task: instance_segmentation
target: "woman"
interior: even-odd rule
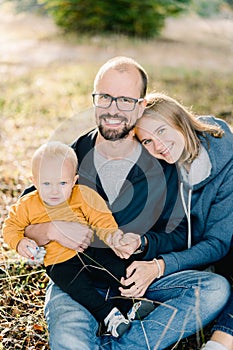
[[[180,190],[186,215],[189,223],[188,234],[187,250],[161,255],[164,262],[164,274],[191,268],[197,268],[209,265],[221,259],[228,253],[229,263],[224,266],[228,268],[228,277],[232,277],[232,241],[233,203],[233,135],[228,125],[222,120],[209,116],[197,118],[177,101],[163,94],[155,93],[147,96],[147,106],[142,118],[137,122],[136,135],[145,148],[155,157],[170,163],[176,163],[180,173]],[[206,345],[204,349],[224,349],[233,350],[233,309],[232,296],[214,328],[215,331],[211,339]]]

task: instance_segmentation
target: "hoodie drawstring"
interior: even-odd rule
[[[186,206],[184,195],[184,184],[182,181],[180,184],[180,190],[182,203],[188,223],[188,240],[187,245],[188,243],[188,249],[192,248],[191,247],[192,239],[191,234],[191,203],[192,189],[189,188],[188,193],[188,201]]]

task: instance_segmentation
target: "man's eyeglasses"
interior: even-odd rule
[[[122,96],[118,97],[114,97],[110,95],[106,94],[99,94],[93,93],[92,95],[93,99],[93,104],[97,107],[104,108],[108,109],[114,100],[116,103],[117,108],[121,111],[133,111],[135,108],[136,104],[143,101],[144,100],[143,98],[139,98],[139,99]]]

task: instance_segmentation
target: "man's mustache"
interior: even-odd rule
[[[127,120],[124,116],[117,114],[111,115],[113,114],[108,113],[104,113],[106,114],[103,114],[99,116],[99,120],[104,119],[110,118],[115,119],[113,118],[118,119],[119,119],[123,121],[127,122]]]

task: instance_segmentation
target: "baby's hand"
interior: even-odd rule
[[[114,238],[114,234],[112,237],[111,244],[109,244],[111,248],[115,253],[117,255],[121,258],[128,259],[137,249],[140,245],[141,244],[140,235],[132,233],[128,233],[120,235],[119,233],[116,233]]]
[[[32,252],[32,250],[36,250],[39,249],[39,248],[36,243],[36,242],[32,240],[25,237],[26,238],[21,239],[17,246],[17,252],[22,256],[26,258],[33,258],[34,256]]]
[[[108,236],[106,242],[109,246],[115,253],[115,254],[121,258],[128,258],[129,256],[129,254],[128,253],[124,251],[124,245],[123,245],[120,243],[124,235],[124,233],[120,230],[119,229],[113,234]]]
[[[27,238],[23,238],[18,244],[17,248],[17,252],[22,256],[28,259],[28,264],[33,265],[39,265],[43,263],[45,254],[46,254],[46,251],[44,247],[39,247],[36,243],[36,242],[32,240]]]
[[[140,235],[133,233],[125,233],[120,241],[120,244],[123,245],[130,245],[135,246],[135,250],[137,250],[141,243],[141,240]]]
[[[123,238],[124,234],[119,228],[115,233],[108,236],[106,242],[112,249],[112,247],[116,247],[121,244],[118,242]]]
[[[121,246],[118,246],[118,249],[125,252],[128,256],[127,258],[128,258],[140,247],[141,241],[140,235],[132,233],[126,233],[119,242]]]

